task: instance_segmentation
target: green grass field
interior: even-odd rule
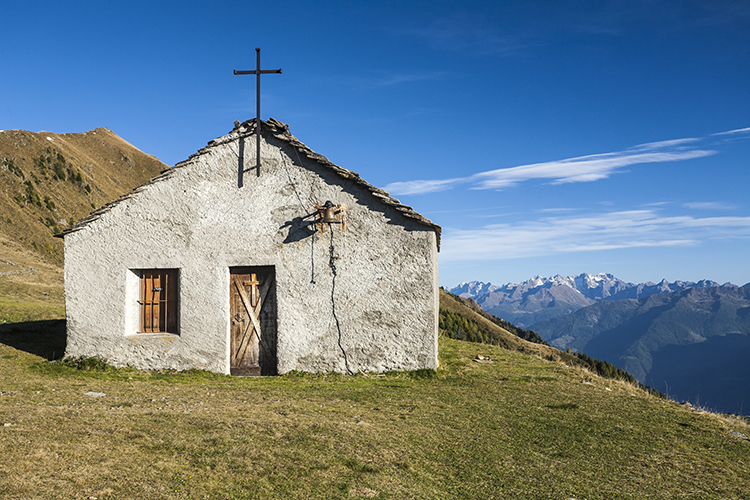
[[[581,369],[496,347],[441,338],[439,371],[355,376],[295,374],[266,378],[234,378],[199,372],[172,374],[108,368],[77,369],[44,359],[43,348],[17,331],[0,337],[0,492],[1,498],[122,498],[178,499],[311,498],[556,498],[750,498],[750,442],[731,433],[750,435],[747,424],[741,420],[693,411],[620,382],[601,379]],[[493,357],[494,364],[482,364],[471,361],[478,354]],[[48,328],[59,328],[61,322],[49,322]]]

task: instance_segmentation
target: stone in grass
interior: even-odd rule
[[[352,486],[349,490],[350,495],[355,496],[367,498],[376,498],[379,494],[377,491],[366,487],[356,486]]]
[[[102,397],[106,396],[106,393],[101,392],[89,391],[83,394],[85,395],[95,397]]]
[[[474,362],[483,363],[493,363],[493,361],[489,356],[485,356],[478,354],[477,355],[473,360]]]

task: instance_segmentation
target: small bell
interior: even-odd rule
[[[327,223],[338,223],[339,221],[337,216],[335,212],[335,208],[330,200],[325,202],[323,216],[320,222]]]

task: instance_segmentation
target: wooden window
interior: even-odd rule
[[[178,325],[178,269],[149,269],[140,271],[140,326],[139,333],[177,333]]]

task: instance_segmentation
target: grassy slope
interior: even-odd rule
[[[27,321],[60,318],[64,318],[63,271],[60,266],[46,261],[24,247],[20,243],[11,240],[0,233],[0,284],[0,323]]]
[[[156,175],[167,166],[154,157],[141,152],[108,129],[99,128],[85,133],[73,134],[36,133],[14,130],[0,131],[0,323],[63,317],[62,272],[62,241],[52,235],[85,216],[91,211],[129,191]]]
[[[454,303],[457,303],[466,307],[466,309],[460,308],[461,314],[468,314],[467,309],[488,320],[492,323],[499,327],[499,331],[505,332],[532,342],[541,344],[548,345],[546,341],[535,332],[520,328],[483,310],[475,300],[459,296],[446,291],[440,288],[440,301],[441,307],[453,312],[459,312]],[[476,317],[472,314],[472,318]],[[451,301],[447,299],[454,299]],[[488,324],[484,322],[481,324]]]
[[[208,374],[158,374],[133,371],[77,371],[9,346],[24,346],[17,334],[4,336],[0,349],[0,494],[4,498],[405,498],[746,498],[750,464],[750,442],[731,435],[731,431],[750,435],[747,424],[696,412],[615,381],[601,379],[577,368],[497,347],[440,338],[440,370],[432,377],[393,373],[383,376],[295,375],[267,378],[234,378]],[[471,361],[477,353],[493,357],[493,365]],[[89,391],[107,393],[102,398],[84,394]]]
[[[489,331],[490,335],[496,340],[498,346],[508,349],[542,357],[546,359],[574,363],[575,357],[550,346],[526,341],[522,339],[488,319],[485,315],[478,312],[466,303],[467,299],[461,298],[440,289],[440,307],[450,312],[461,314]]]

